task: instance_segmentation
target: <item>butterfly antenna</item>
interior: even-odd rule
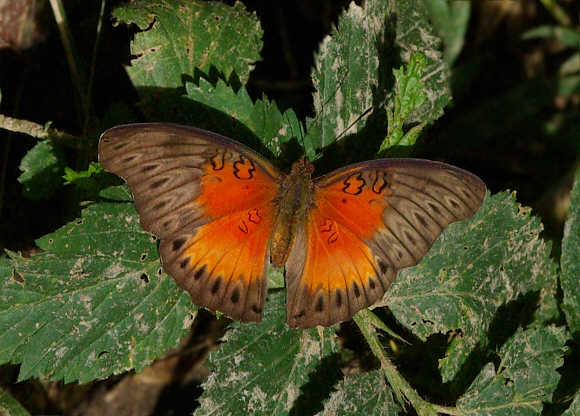
[[[339,136],[337,136],[336,140],[340,140],[349,130],[363,118],[367,116],[372,110],[374,106],[372,106],[367,109],[361,114],[345,129],[343,131]],[[332,100],[333,100],[344,80],[349,74],[348,70],[342,77],[340,81],[338,82],[338,86],[323,104],[323,108]],[[312,121],[311,125],[315,124],[320,116],[322,116],[323,112],[324,111],[320,111],[315,117]]]
[[[336,140],[338,140],[344,136],[349,130],[363,118],[365,117],[372,111],[373,107],[371,106],[355,119],[349,126],[344,129],[342,133],[338,136]]]
[[[300,138],[303,146],[304,152],[305,158],[306,156],[306,151],[305,136],[307,132],[306,133],[305,127],[301,122],[300,124],[300,133],[301,137]]]
[[[323,104],[322,106],[323,108],[332,100],[333,100],[343,82],[349,74],[349,71],[347,70],[338,83],[338,86]],[[321,112],[317,113],[315,117],[312,121],[311,125],[315,124],[317,122],[318,118],[322,116],[323,112],[322,110]]]

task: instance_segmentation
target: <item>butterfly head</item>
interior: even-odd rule
[[[293,175],[297,175],[310,177],[314,171],[314,166],[310,163],[308,158],[304,157],[298,161],[293,164],[291,174]]]

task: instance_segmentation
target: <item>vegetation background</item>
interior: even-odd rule
[[[559,262],[571,187],[580,161],[579,10],[578,1],[499,1],[446,2],[441,0],[424,0],[430,12],[427,18],[442,41],[443,60],[449,66],[452,101],[442,116],[422,134],[413,156],[445,161],[476,173],[485,181],[491,194],[515,189],[518,203],[531,208],[544,224],[543,240],[552,241],[552,258]],[[54,3],[25,0],[0,3],[0,115],[11,117],[0,121],[0,248],[20,252],[26,257],[39,251],[37,240],[80,216],[81,202],[95,197],[90,187],[64,185],[65,166],[83,172],[96,158],[95,139],[116,112],[133,116],[139,98],[124,68],[131,63],[130,42],[141,29],[136,25],[113,25],[109,15],[121,2],[65,2],[61,4],[70,32],[59,32]],[[198,405],[199,387],[209,374],[203,362],[229,322],[199,313],[186,340],[151,366],[136,374],[129,372],[86,384],[67,383],[49,378],[18,379],[20,365],[4,364],[0,369],[1,390],[16,398],[32,414],[190,414]],[[260,100],[265,93],[282,110],[293,109],[301,121],[314,115],[312,72],[318,46],[348,7],[348,2],[328,1],[267,2],[247,0],[243,4],[245,10],[256,13],[263,30],[263,47],[245,86],[252,100]],[[457,392],[450,394],[437,372],[437,354],[417,360],[422,350],[403,348],[396,363],[419,391],[431,401],[444,404],[460,396]],[[19,128],[11,127],[14,120],[27,120],[68,133],[58,137],[61,143],[50,175],[32,177],[32,184],[26,177],[36,163],[30,152],[43,134],[18,134]],[[375,359],[352,323],[342,325],[339,335],[343,348],[342,369],[345,374],[375,368]],[[580,380],[574,376],[580,357],[577,343],[569,342],[562,373],[565,383],[560,382],[553,399],[543,412],[560,415],[578,395]],[[496,316],[496,320],[518,313],[525,315],[525,300],[519,299]],[[62,39],[74,39],[73,60],[68,58]],[[92,135],[92,145],[78,146],[73,138]],[[429,346],[441,349],[447,340],[431,338]],[[90,87],[78,81],[90,79]]]

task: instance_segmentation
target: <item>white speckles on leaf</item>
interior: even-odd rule
[[[67,350],[68,349],[64,346],[61,346],[61,347],[57,349],[55,353],[55,357],[58,359],[62,359],[64,357]]]
[[[182,322],[181,329],[184,330],[189,330],[197,314],[197,312],[193,313],[189,313],[184,316]]]
[[[250,376],[250,373],[245,371],[232,371],[225,377],[223,381],[224,383],[224,387],[230,385],[235,385],[236,383],[241,381],[245,379],[249,376]]]
[[[302,360],[304,365],[308,365],[314,360],[320,360],[322,357],[322,340],[313,337],[310,333],[305,331],[300,341],[302,345],[300,350],[299,359]]]
[[[479,212],[471,220],[460,222],[448,227],[419,265],[402,271],[386,294],[385,302],[400,321],[422,339],[426,339],[429,335],[462,329],[464,337],[460,349],[458,344],[452,344],[441,364],[444,380],[451,379],[477,343],[481,343],[491,322],[499,307],[525,293],[534,290],[551,292],[557,286],[555,266],[549,255],[549,248],[539,236],[542,226],[538,219],[530,216],[528,210],[521,210],[510,193],[502,193],[487,198]],[[452,279],[439,279],[441,267],[445,267]],[[456,247],[468,247],[469,255],[465,255]],[[427,325],[412,325],[423,321],[434,322]]]
[[[365,14],[364,9],[356,4],[353,1],[349,7],[349,12],[354,20],[358,20],[359,22],[363,23],[363,19],[365,18]],[[369,19],[370,22],[373,19]]]
[[[403,413],[399,403],[394,399],[391,388],[387,386],[381,373],[377,369],[366,373],[347,376],[337,384],[336,389],[325,404],[324,409],[320,414],[322,416],[333,416],[337,414],[341,414],[358,415],[362,414],[366,415],[397,416]]]
[[[208,361],[208,366],[213,372],[211,378],[204,385],[204,393],[200,399],[201,405],[196,414],[200,415],[209,414],[245,414],[249,413],[272,414],[286,413],[292,409],[303,394],[302,387],[309,382],[316,383],[310,378],[324,359],[337,351],[336,337],[330,329],[324,329],[322,341],[316,330],[301,331],[287,330],[285,322],[285,307],[284,294],[279,292],[270,292],[266,302],[263,319],[260,325],[252,325],[235,323],[227,333],[218,349],[212,352]],[[225,390],[241,392],[227,397],[222,394]],[[219,409],[211,405],[219,402]],[[314,383],[310,388],[317,388]]]
[[[113,279],[118,277],[125,273],[125,272],[129,270],[120,262],[113,262],[108,265],[103,272],[103,276],[108,279]],[[114,256],[117,257],[117,255]]]
[[[36,241],[44,251],[25,260],[14,255],[12,262],[15,271],[26,281],[26,285],[14,284],[8,295],[19,303],[3,298],[12,306],[0,311],[0,343],[4,348],[0,354],[21,361],[20,379],[49,375],[54,379],[63,379],[67,382],[78,380],[86,382],[135,368],[137,372],[170,347],[174,347],[188,328],[181,328],[181,322],[191,315],[189,301],[170,279],[159,278],[156,272],[160,266],[155,242],[140,229],[132,203],[103,203],[90,206],[82,212],[82,226],[76,221]],[[143,272],[149,276],[150,282],[144,286],[139,278]],[[25,349],[14,340],[27,338]],[[9,336],[14,329],[23,335],[17,338]],[[19,314],[15,315],[12,308],[18,308]],[[147,260],[140,260],[145,252]],[[106,358],[98,358],[104,351]]]
[[[248,400],[247,409],[249,413],[263,413],[266,409],[266,403],[269,396],[258,386],[254,386],[250,392],[245,391],[248,396]]]
[[[86,272],[83,272],[83,264],[87,258],[88,257],[79,257],[73,265],[69,272],[69,274],[72,279],[78,279],[84,277],[86,277],[90,274]],[[68,245],[65,245],[65,248],[69,249]]]
[[[543,406],[542,402],[549,401],[558,384],[561,375],[556,371],[563,363],[563,356],[566,350],[565,344],[569,336],[564,327],[549,326],[540,328],[518,329],[514,335],[502,346],[498,353],[500,363],[497,370],[493,362],[487,363],[462,397],[457,402],[458,409],[468,414],[505,414],[505,409],[510,408],[510,414],[540,414]],[[485,413],[481,412],[484,407]]]

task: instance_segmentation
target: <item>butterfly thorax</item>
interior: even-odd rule
[[[279,266],[284,266],[294,243],[298,227],[304,224],[307,217],[310,206],[312,203],[313,187],[311,176],[314,169],[308,160],[304,157],[301,161],[294,163],[291,174],[286,177],[283,182],[276,200],[277,210],[277,215],[270,243],[270,251],[272,264]]]

